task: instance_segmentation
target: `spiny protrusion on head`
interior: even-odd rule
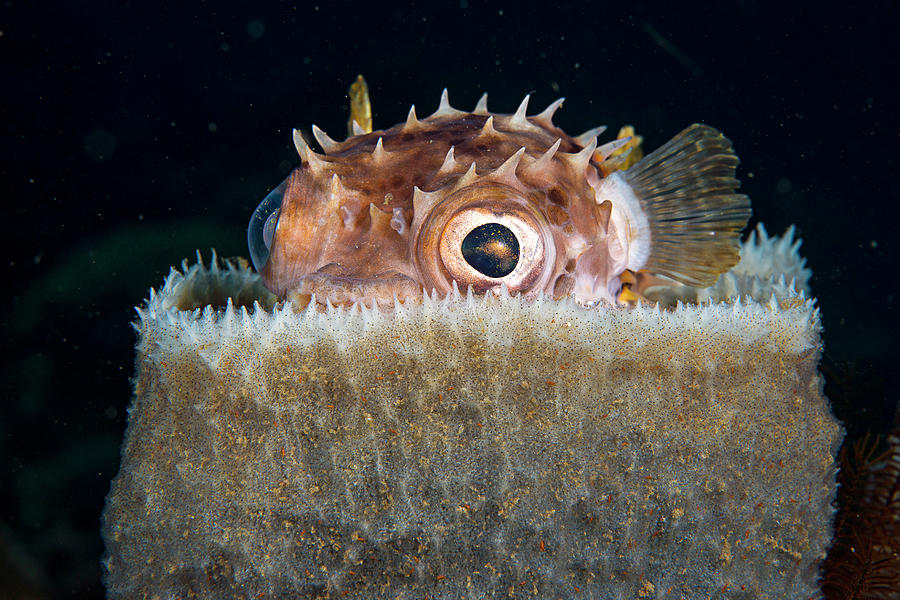
[[[344,186],[338,174],[336,173],[332,175],[331,182],[331,187],[330,192],[332,197],[346,197],[348,193],[348,188]]]
[[[487,104],[488,93],[484,93],[480,98],[477,103],[473,111],[473,114],[480,115],[489,115]]]
[[[601,172],[605,175],[609,174],[621,169],[628,161],[633,148],[629,147],[622,153],[605,159],[600,166]]]
[[[313,125],[312,128],[313,135],[324,151],[327,154],[339,148],[340,144],[331,138],[322,130],[317,125]]]
[[[359,123],[354,119],[351,124],[352,131],[354,136],[362,135],[366,133],[365,129],[359,125]]]
[[[373,161],[375,165],[380,166],[385,164],[389,161],[391,153],[385,150],[383,146],[383,141],[381,136],[377,140],[376,145],[372,153]]]
[[[558,138],[556,142],[540,157],[524,169],[524,173],[530,175],[536,175],[546,171],[549,167],[562,142],[562,138]]]
[[[500,135],[494,127],[494,116],[490,115],[482,127],[482,128],[477,137],[485,139],[490,139],[495,138]]]
[[[464,174],[455,181],[451,186],[443,188],[431,193],[440,195],[444,197],[453,193],[460,189],[465,187],[471,184],[479,177],[476,170],[476,164],[474,160]],[[414,208],[414,215],[418,218],[418,208]]]
[[[582,173],[586,170],[590,163],[597,146],[597,139],[593,138],[579,153],[559,153],[558,156],[568,164],[573,169],[578,173]]]
[[[323,157],[309,149],[305,160],[306,164],[308,165],[311,172],[315,177],[323,174],[327,168],[327,164]]]
[[[607,160],[614,152],[625,146],[631,141],[632,137],[629,136],[624,138],[614,140],[606,143],[597,148],[597,152],[603,161]]]
[[[565,99],[566,98],[560,97],[545,108],[545,110],[532,118],[534,122],[546,128],[551,129],[555,127],[552,121],[552,119],[555,113],[562,105]]]
[[[459,178],[459,179],[454,186],[452,192],[466,186],[473,182],[477,177],[476,167],[476,163],[473,161],[463,176]]]
[[[447,116],[456,116],[464,114],[464,112],[453,108],[449,103],[448,92],[444,87],[441,97],[438,109],[433,114],[428,117],[430,119]]]
[[[574,140],[579,146],[584,147],[594,140],[600,135],[606,131],[607,126],[603,125],[592,128],[573,138]]]
[[[506,183],[513,183],[516,179],[516,170],[520,161],[527,149],[523,146],[502,164],[494,170],[491,174],[492,179]]]
[[[411,105],[407,118],[401,130],[404,133],[411,133],[423,130],[424,128],[421,121],[417,117],[414,105]]]
[[[307,143],[300,132],[295,127],[292,131],[292,136],[295,147],[300,157],[303,162],[308,162],[311,151]]]
[[[443,162],[436,175],[446,175],[455,172],[460,164],[455,160],[454,149],[452,145],[447,153]]]
[[[527,94],[522,101],[516,111],[511,117],[508,124],[509,128],[515,130],[525,130],[532,129],[535,127],[532,123],[528,121],[526,114],[528,105],[530,98],[530,94]]]
[[[433,192],[425,192],[417,186],[413,186],[413,211],[414,219],[418,221],[424,218],[435,204],[445,195],[441,189]]]
[[[335,173],[331,179],[330,194],[328,195],[328,199],[323,211],[323,215],[340,215],[339,209],[341,200],[347,200],[347,189],[341,182],[339,176]]]
[[[370,230],[387,232],[387,230],[392,228],[392,214],[384,211],[377,207],[374,203],[370,203],[369,206],[370,226]]]

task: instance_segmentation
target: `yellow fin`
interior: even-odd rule
[[[635,293],[628,287],[623,287],[623,288],[616,301],[621,305],[627,305],[632,306],[641,301],[643,297]]]
[[[368,87],[366,82],[362,75],[358,75],[355,81],[350,87],[348,92],[350,99],[350,116],[348,122],[348,135],[352,136],[359,132],[354,131],[353,124],[354,120],[364,133],[371,133],[373,129],[371,109]]]
[[[634,127],[630,125],[626,125],[621,128],[616,139],[631,138],[630,141],[621,148],[612,153],[611,158],[623,155],[628,152],[628,155],[624,157],[623,162],[616,167],[620,170],[626,170],[643,158],[643,152],[641,146],[643,138],[635,133]]]

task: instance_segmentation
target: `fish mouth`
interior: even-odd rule
[[[359,304],[372,307],[390,307],[408,300],[416,300],[422,297],[424,290],[417,281],[401,273],[395,272],[382,273],[373,276],[361,277],[319,272],[300,277],[283,298],[299,308],[303,308],[313,301],[320,305],[342,306],[347,307]]]

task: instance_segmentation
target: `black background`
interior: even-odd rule
[[[573,135],[602,122],[614,130],[633,123],[650,151],[693,121],[710,123],[730,136],[742,161],[740,176],[754,206],[754,218],[775,234],[796,223],[825,325],[825,371],[836,412],[852,433],[891,428],[897,397],[897,149],[898,20],[895,3],[841,3],[838,8],[803,8],[793,3],[717,2],[703,9],[679,3],[486,4],[465,0],[450,3],[391,5],[200,3],[6,3],[0,8],[2,232],[5,248],[2,305],[3,354],[0,407],[0,597],[101,597],[99,515],[117,464],[133,372],[133,308],[175,263],[214,246],[222,256],[245,255],[245,226],[254,207],[299,161],[291,144],[290,128],[317,125],[342,140],[348,112],[345,90],[359,72],[369,81],[376,129],[404,120],[411,102],[423,117],[435,109],[444,86],[454,106],[470,109],[485,90],[493,112],[513,112],[525,93],[532,92],[532,113],[562,95],[568,99],[555,121]]]

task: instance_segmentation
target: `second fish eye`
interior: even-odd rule
[[[268,260],[269,254],[272,246],[280,215],[281,206],[289,180],[288,178],[270,192],[259,204],[251,217],[248,227],[248,244],[253,264],[257,271],[262,271]]]

